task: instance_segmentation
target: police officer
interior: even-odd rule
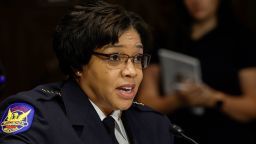
[[[150,55],[146,54],[148,48],[146,44],[149,39],[148,35],[147,26],[139,16],[118,6],[99,1],[100,2],[89,2],[76,6],[62,19],[55,32],[53,44],[61,69],[69,78],[63,82],[44,85],[39,86],[29,91],[19,93],[6,99],[1,105],[0,124],[1,124],[0,131],[1,143],[7,144],[111,144],[115,143],[126,144],[173,144],[173,135],[169,132],[170,124],[167,118],[163,115],[139,103],[133,101],[143,77],[142,71],[149,63],[150,59]]]

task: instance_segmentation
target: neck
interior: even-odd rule
[[[201,38],[207,33],[212,30],[217,26],[217,18],[218,17],[214,16],[210,18],[202,21],[198,21],[193,24],[192,26],[192,30],[191,37],[193,40],[197,40]]]

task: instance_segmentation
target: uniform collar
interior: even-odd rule
[[[79,86],[76,81],[72,80],[67,80],[69,81],[65,82],[62,88],[62,97],[67,116],[73,126],[80,126],[91,127],[90,132],[96,134],[96,132],[99,136],[103,136],[101,141],[104,142],[108,143],[108,138],[104,137],[106,133],[103,123],[102,124],[101,119],[97,113],[97,112],[90,101],[88,97],[82,90]],[[129,138],[131,144],[137,144],[137,143],[135,139],[136,135],[134,135],[135,130],[130,128],[131,126],[132,128],[132,122],[129,120],[132,115],[126,114],[129,111],[125,111],[121,112],[113,113],[111,114],[114,115],[114,119],[118,117],[120,119],[121,116],[123,123],[124,121],[124,126],[127,131]],[[83,133],[80,135],[88,135],[87,133]]]
[[[89,99],[89,100],[93,106],[99,116],[101,120],[102,122],[105,117],[106,119],[106,116],[94,102]],[[120,110],[116,110],[112,112],[111,115],[115,120],[117,123],[121,118],[122,111]]]

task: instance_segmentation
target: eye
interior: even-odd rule
[[[141,54],[134,57],[134,63],[137,63],[141,64],[143,60],[143,55]]]
[[[109,61],[121,61],[121,57],[120,54],[111,54],[109,57]]]

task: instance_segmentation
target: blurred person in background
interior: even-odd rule
[[[201,64],[202,76],[203,84],[196,84],[189,82],[183,83],[183,89],[177,90],[176,94],[163,94],[160,83],[161,79],[161,69],[158,63],[152,64],[144,73],[144,77],[138,98],[139,101],[155,109],[164,113],[168,113],[171,120],[182,126],[185,131],[197,141],[202,144],[256,144],[255,138],[256,100],[256,55],[254,40],[254,35],[233,16],[231,8],[231,1],[227,0],[176,0],[177,10],[180,17],[180,22],[174,33],[174,39],[170,39],[167,49],[182,53],[199,59]],[[202,115],[197,115],[190,109],[199,106],[206,109]]]

